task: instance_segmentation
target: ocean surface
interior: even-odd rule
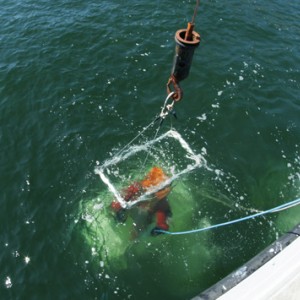
[[[110,161],[113,171],[110,175],[113,186],[120,190],[155,164],[175,175],[188,168],[190,156],[177,139],[164,139],[134,156],[121,156],[120,151],[125,145],[130,153],[136,145],[146,145],[172,128],[205,163],[176,178],[169,200],[173,213],[170,223],[171,232],[196,229],[246,216],[293,200],[300,196],[300,47],[299,1],[214,0],[202,1],[196,19],[195,30],[201,34],[201,42],[195,53],[189,77],[181,83],[184,93],[184,99],[175,105],[177,119],[168,117],[158,130],[158,123],[151,126],[128,145],[155,118],[166,98],[166,83],[170,75],[175,49],[174,34],[191,20],[196,1],[122,0],[83,1],[77,0],[50,1],[41,0],[1,1],[0,20],[0,169],[0,299],[97,299],[101,300],[128,299],[180,300],[192,298],[237,268],[299,222],[300,207],[296,207],[245,222],[204,232],[178,236],[162,235],[153,238],[147,232],[135,239],[129,236],[134,224],[129,218],[124,225],[116,223],[109,207],[114,195],[95,172],[96,168]],[[119,157],[119,166],[113,165],[114,157]]]

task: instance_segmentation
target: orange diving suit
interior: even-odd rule
[[[129,209],[124,209],[118,201],[113,201],[111,205],[112,210],[115,212],[117,221],[125,222],[129,211],[138,232],[142,232],[145,228],[145,227],[151,223],[155,214],[156,226],[152,229],[151,234],[156,235],[160,233],[158,230],[168,230],[169,226],[167,222],[169,217],[172,215],[170,206],[167,197],[171,190],[171,186],[167,186],[153,193],[151,200],[143,201],[138,203]],[[153,167],[149,172],[144,179],[138,182],[135,182],[123,191],[123,197],[126,202],[134,201],[141,195],[149,190],[158,186],[168,179],[168,177],[160,167]]]

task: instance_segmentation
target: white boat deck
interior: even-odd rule
[[[193,300],[275,300],[300,300],[300,223],[290,231],[283,235],[243,265],[203,292],[190,300]]]
[[[226,293],[218,298],[218,300],[231,300],[235,299],[244,300],[283,300],[287,299],[292,300],[300,300],[300,238],[298,238],[285,248],[278,254],[265,264]]]

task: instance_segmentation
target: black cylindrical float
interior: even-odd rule
[[[191,40],[185,40],[187,29],[181,29],[176,32],[175,37],[176,46],[175,50],[175,54],[172,71],[172,74],[177,82],[181,81],[188,77],[191,66],[193,55],[196,48],[200,43],[200,35],[196,32],[192,30],[192,36]]]

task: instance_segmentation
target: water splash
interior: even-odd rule
[[[99,175],[101,179],[107,186],[110,191],[114,196],[120,203],[124,208],[129,208],[135,205],[140,202],[149,200],[152,194],[160,190],[169,185],[180,177],[192,171],[197,168],[203,167],[208,170],[213,171],[208,166],[204,155],[197,154],[193,151],[189,145],[183,138],[175,129],[171,129],[165,133],[155,139],[149,141],[141,145],[132,146],[119,154],[115,156],[111,159],[104,162],[103,166],[96,167],[95,173]],[[176,173],[173,172],[172,176],[166,180],[161,183],[161,184],[150,189],[144,193],[137,199],[129,203],[125,201],[125,200],[118,191],[116,187],[112,183],[109,177],[105,173],[110,173],[109,168],[110,166],[114,166],[121,162],[126,160],[141,151],[147,151],[155,145],[169,138],[171,138],[177,141],[181,147],[185,152],[185,158],[187,158],[187,163],[182,170],[180,170]]]

